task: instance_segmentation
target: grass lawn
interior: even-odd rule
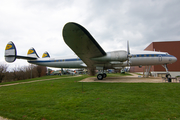
[[[81,76],[79,77],[65,78],[48,81],[44,81],[25,84],[21,84],[12,86],[8,86],[0,87],[0,116],[1,116],[13,119],[32,120],[48,120],[52,119],[54,120],[63,119],[68,120],[83,119],[107,119],[109,120],[126,119],[180,119],[180,84],[176,83],[81,83],[76,81],[82,80],[88,76]],[[82,90],[82,84],[83,86],[83,93]]]
[[[46,76],[34,78],[30,79],[20,80],[10,82],[6,82],[0,83],[0,85],[8,84],[17,83],[23,82],[34,81],[39,80],[50,79],[54,79],[64,77],[71,77],[71,75],[66,75],[58,76],[60,75],[56,75],[52,76]]]

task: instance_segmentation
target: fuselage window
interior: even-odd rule
[[[138,56],[141,57],[141,55]]]
[[[148,56],[151,57],[151,55]]]
[[[155,53],[154,57],[158,56],[156,55]]]
[[[143,56],[146,57],[146,55]]]

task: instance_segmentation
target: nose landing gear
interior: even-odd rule
[[[168,69],[167,64],[166,64],[161,65],[165,68],[167,74],[169,74],[169,73]]]

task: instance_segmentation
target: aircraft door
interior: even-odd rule
[[[158,56],[159,62],[162,62],[162,56],[160,55]]]

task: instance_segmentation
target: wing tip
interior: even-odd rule
[[[67,39],[67,35],[69,37],[72,33],[70,32],[74,31],[76,31],[72,29],[77,29],[77,28],[81,30],[83,32],[84,32],[85,35],[89,37],[89,38],[95,45],[99,50],[100,51],[102,55],[106,55],[106,53],[102,48],[93,37],[88,31],[89,30],[84,29],[86,28],[81,25],[77,23],[73,22],[70,22],[66,23],[63,29],[63,38],[66,44],[69,46],[70,41],[72,41],[72,39],[71,39]],[[78,35],[78,33],[76,34],[73,33],[73,35]],[[75,39],[73,39],[73,40],[77,40]]]

